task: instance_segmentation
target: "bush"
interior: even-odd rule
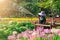
[[[2,24],[3,28],[1,27],[1,29],[0,29],[0,35],[2,38],[7,38],[8,35],[12,35],[13,31],[16,31],[16,32],[21,33],[21,32],[24,32],[25,30],[29,29],[29,30],[33,30],[34,29],[34,24],[32,24],[31,22],[17,22],[15,21],[13,22],[13,21],[10,21],[8,24],[5,24],[6,25]],[[4,26],[3,25],[4,25]]]

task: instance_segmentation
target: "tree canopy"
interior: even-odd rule
[[[38,13],[42,10],[44,10],[46,12],[47,16],[49,16],[49,14],[54,13],[54,14],[59,14],[60,15],[60,0],[15,0],[21,6],[22,6],[27,9],[28,11],[30,11],[33,15],[38,16]],[[22,2],[21,1],[22,1]],[[21,3],[20,2],[21,2]]]
[[[47,14],[52,13],[59,14],[60,12],[60,0],[33,0],[29,1],[29,4],[27,0],[26,0],[26,4],[27,2],[28,4],[23,6],[27,6],[25,7],[32,12],[34,14],[36,14],[41,11],[41,8],[43,8],[43,9]]]

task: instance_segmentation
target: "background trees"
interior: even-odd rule
[[[7,13],[7,15],[5,15],[5,13],[2,12],[3,13],[3,15],[1,14],[2,17],[5,17],[6,16],[6,17],[17,17],[20,18],[20,17],[38,17],[38,14],[41,11],[41,9],[45,11],[48,17],[49,16],[49,14],[54,13],[56,16],[57,14],[60,15],[60,0],[11,0],[6,2],[6,3],[8,3],[6,4],[8,7],[7,7],[8,9],[4,11]],[[12,10],[10,11],[9,8]],[[8,12],[7,10],[9,10]],[[4,4],[5,4],[5,3]],[[7,4],[8,4],[8,5]],[[2,5],[1,6],[2,6]],[[4,6],[3,6],[4,7]],[[2,10],[1,11],[2,11]]]
[[[60,2],[59,4],[60,0],[32,0],[28,1],[30,0],[25,0],[25,4],[23,6],[31,12],[32,12],[32,15],[33,13],[36,17],[41,10],[41,8],[46,12],[47,16],[52,13],[57,14],[59,14],[60,16],[59,12],[60,14]],[[23,3],[22,2],[22,4],[23,4]]]

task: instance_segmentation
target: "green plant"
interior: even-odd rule
[[[0,38],[1,36],[0,40],[1,38],[2,40],[7,38],[8,35],[12,35],[13,31],[17,31],[19,33],[23,32],[28,29],[33,30],[34,28],[34,24],[30,22],[19,22],[15,21],[12,21],[8,22],[8,24],[4,24],[0,25],[3,27],[0,27]]]

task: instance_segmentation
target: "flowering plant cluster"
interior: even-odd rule
[[[31,30],[33,30],[35,25],[34,24],[30,22],[26,22],[22,21],[23,22],[12,21],[7,22],[9,23],[4,24],[0,24],[0,40],[7,40],[7,36],[10,35],[12,35],[13,31],[18,31],[16,32],[20,33],[28,29]]]
[[[35,31],[35,29],[31,30],[27,30],[23,32],[19,33],[18,34],[15,30],[12,34],[13,35],[9,35],[7,39],[8,40],[60,40],[60,29],[57,30],[53,29],[43,29],[43,27],[37,27]]]

